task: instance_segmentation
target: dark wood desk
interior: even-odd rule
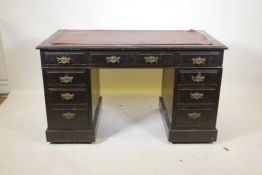
[[[162,94],[159,100],[160,111],[163,117],[169,141],[175,143],[198,142],[211,142],[216,141],[217,137],[216,123],[220,89],[222,70],[223,53],[227,47],[203,31],[125,31],[91,30],[87,31],[79,30],[60,30],[38,46],[40,50],[45,93],[46,107],[48,126],[46,133],[47,141],[52,143],[67,142],[71,143],[82,142],[90,143],[95,141],[97,121],[101,107],[102,96],[100,96],[99,77],[99,68],[105,67],[116,68],[159,68],[163,69],[162,83]]]

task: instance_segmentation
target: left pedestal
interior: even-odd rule
[[[47,141],[53,143],[91,143],[95,141],[97,123],[102,99],[100,95],[99,74],[99,69],[92,69],[88,68],[88,55],[83,51],[41,51],[42,70],[44,83],[46,108],[48,127],[46,133]]]

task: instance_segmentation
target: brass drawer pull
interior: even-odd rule
[[[149,64],[156,63],[157,63],[159,58],[160,57],[154,56],[146,56],[145,58],[144,56],[145,62],[146,63],[151,63]]]
[[[192,58],[192,62],[194,65],[198,65],[205,64],[206,60],[206,58],[198,57],[196,58]]]
[[[107,63],[116,64],[116,63],[120,63],[120,55],[119,57],[115,56],[107,56],[106,59]]]
[[[197,73],[199,74],[195,76],[191,76],[192,81],[197,83],[204,82],[205,78],[205,76],[202,76],[201,73]]]
[[[71,58],[70,57],[62,56],[63,57],[58,57],[57,60],[58,64],[70,64],[71,60]]]
[[[64,84],[72,83],[74,78],[73,76],[68,76],[66,75],[62,77],[59,77],[61,83],[66,83]]]
[[[194,113],[189,113],[188,116],[190,119],[199,119],[201,117],[201,113],[193,112]]]
[[[191,99],[198,100],[203,99],[204,95],[203,93],[196,92],[194,93],[190,93],[190,95]]]
[[[74,113],[66,112],[68,113],[62,113],[62,116],[64,120],[70,120],[75,119],[76,114]]]
[[[67,100],[65,101],[73,100],[75,95],[76,94],[71,94],[67,92],[68,93],[61,94],[62,101],[63,100]]]

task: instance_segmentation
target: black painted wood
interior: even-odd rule
[[[89,97],[88,93],[87,88],[47,88],[46,91],[48,104],[53,105],[84,105],[88,106]],[[67,100],[63,99],[61,96],[67,93],[73,95],[74,95],[73,99]]]
[[[42,67],[53,67],[51,66],[59,67],[81,67],[86,66],[88,63],[88,59],[86,59],[87,57],[86,52],[80,51],[42,51],[41,54]],[[65,57],[70,58],[70,62],[67,64],[59,64],[57,59],[63,57]]]
[[[221,68],[215,69],[217,68],[210,68],[212,69],[207,68],[203,69],[195,69],[189,68],[191,69],[178,69],[177,72],[177,82],[179,87],[184,86],[205,87],[211,86],[216,86],[220,85],[220,82],[222,70]],[[203,81],[196,81],[198,77],[202,77],[203,79]]]
[[[217,90],[212,88],[212,89],[187,88],[183,88],[176,91],[177,95],[177,105],[215,105],[217,102]],[[204,96],[201,97],[203,98],[198,97],[201,99],[195,99],[191,96],[198,93]]]
[[[174,103],[175,97],[176,96],[175,91],[175,81],[176,83],[175,74],[175,69],[171,68],[164,68],[162,74],[162,89],[161,94],[165,108],[166,115],[170,123],[172,123],[173,117]]]
[[[218,67],[222,65],[223,57],[223,51],[179,51],[181,52],[176,52],[177,58],[177,64],[178,66],[193,67]],[[204,64],[196,65],[198,64],[192,64],[192,58],[199,58],[197,57],[201,57],[206,59]]]
[[[99,69],[93,68],[95,69],[90,69],[90,73],[91,91],[90,90],[91,96],[91,105],[90,109],[92,109],[92,117],[88,118],[90,119],[90,123],[91,123],[94,124],[90,126],[91,128],[95,128],[96,126],[95,127],[94,123],[96,123],[96,115],[97,105],[99,102],[101,96],[100,95],[100,80]]]
[[[165,105],[162,97],[160,97],[159,100],[159,106],[162,118],[163,118],[163,120],[166,132],[168,137],[168,141],[174,143],[211,143],[217,140],[217,130],[216,128],[210,129],[205,129],[197,127],[198,128],[193,127],[192,122],[190,122],[191,124],[191,126],[183,127],[182,126],[182,130],[180,127],[174,127],[175,120],[174,119],[173,123],[170,123]],[[189,125],[188,122],[187,125]]]
[[[90,85],[88,83],[87,85],[88,78],[88,74],[86,69],[54,69],[50,68],[48,69],[44,69],[43,71],[43,75],[47,81],[46,82],[48,87],[85,87]],[[71,81],[61,81],[68,76]]]
[[[47,140],[52,143],[90,143],[95,141],[96,129],[98,121],[98,117],[101,110],[102,99],[100,95],[100,89],[99,68],[159,68],[163,69],[162,80],[162,87],[161,96],[159,102],[160,109],[166,129],[169,141],[175,143],[191,143],[204,142],[209,143],[217,140],[217,135],[216,124],[222,72],[222,67],[224,51],[227,47],[206,33],[201,31],[208,39],[213,44],[209,45],[168,45],[164,44],[150,45],[146,44],[122,45],[82,45],[62,44],[56,45],[52,44],[52,39],[64,31],[59,31],[36,48],[41,50],[41,58],[45,95],[48,128],[46,132]],[[72,99],[66,100],[62,98],[62,95],[67,93],[73,95]],[[192,59],[202,59],[205,61],[196,64]],[[113,61],[108,61],[107,57],[116,57],[117,59]],[[192,97],[192,93],[196,98]]]
[[[207,107],[195,107],[191,106],[189,107],[183,107],[177,108],[174,115],[175,115],[175,120],[174,127],[177,129],[213,129],[215,128],[217,112],[215,108],[209,106]],[[202,114],[198,117],[200,118],[194,118],[189,114]]]
[[[140,67],[144,68],[165,67],[169,67],[174,64],[174,57],[173,52],[157,51],[150,51],[152,52],[144,51],[145,52],[137,51],[133,52],[127,51],[122,51],[118,51],[94,52],[90,52],[90,66],[93,67],[106,67],[119,68],[123,67],[130,68],[136,68]],[[119,60],[119,62],[113,63],[107,61],[108,56],[109,57],[117,57]],[[145,61],[147,60],[145,59],[150,57],[154,57],[156,58],[156,62],[151,62]]]
[[[51,107],[47,112],[48,120],[48,125],[49,129],[90,129],[89,127],[89,123],[88,118],[86,115],[88,112],[88,107],[75,107],[69,106],[71,107],[63,107],[55,108]],[[63,114],[69,114],[67,113],[75,114],[71,120],[71,118],[65,119],[63,116]]]

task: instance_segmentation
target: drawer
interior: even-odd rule
[[[88,99],[88,93],[86,88],[60,88],[48,88],[46,91],[46,95],[47,101],[49,105],[66,105],[64,104],[73,105],[87,105]]]
[[[61,67],[80,66],[86,66],[88,62],[88,57],[85,53],[85,52],[76,51],[64,52],[56,51],[58,52],[52,51],[45,51],[41,53],[42,66],[57,66]]]
[[[215,128],[216,122],[217,110],[216,110],[212,108],[180,108],[176,109],[174,122],[175,124],[175,128],[178,129],[211,129]]]
[[[63,108],[56,109],[58,108],[52,108],[47,111],[48,125],[49,129],[88,129],[89,125],[89,123],[88,119],[89,113],[87,108],[73,108],[69,109]]]
[[[217,90],[212,88],[213,89],[179,89],[177,92],[177,104],[180,105],[190,105],[194,104],[199,105],[215,105],[217,102],[218,96],[218,92]]]
[[[173,56],[172,54],[156,53],[153,52],[151,53],[135,54],[135,59],[129,60],[128,59],[128,63],[130,63],[130,65],[140,66],[147,67],[167,66],[172,66],[173,64]]]
[[[223,51],[181,51],[183,52],[178,52],[178,63],[176,63],[180,66],[197,67],[207,67],[218,66],[222,66],[223,55]]]
[[[138,52],[94,52],[90,54],[91,60],[91,64],[95,66],[99,66],[104,67],[102,66],[111,67],[127,66],[130,67],[134,66],[149,67],[170,66],[174,65],[173,64],[173,54],[169,53],[151,52],[146,52],[142,53]]]
[[[90,56],[91,61],[91,65],[101,66],[102,68],[103,66],[110,67],[116,67],[122,65],[127,65],[128,59],[131,58],[132,58],[132,54],[123,53],[115,52],[94,52],[96,53],[91,53]]]
[[[178,85],[219,85],[221,80],[221,75],[222,69],[181,69],[177,70],[177,81]]]
[[[61,70],[55,69],[43,69],[43,73],[45,81],[47,86],[60,86],[64,87],[73,86],[87,86],[88,84],[88,73],[86,69],[76,69],[72,70],[68,69]]]

